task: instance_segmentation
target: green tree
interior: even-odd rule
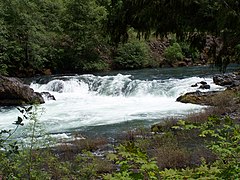
[[[147,37],[152,33],[162,37],[172,33],[176,34],[178,40],[184,41],[188,38],[192,39],[194,36],[210,34],[221,38],[223,42],[223,46],[220,51],[216,53],[213,57],[215,64],[221,67],[222,71],[230,61],[236,57],[232,56],[234,49],[239,42],[240,16],[239,17],[240,2],[234,0],[226,1],[216,0],[218,1],[196,0],[190,0],[186,1],[180,0],[173,1],[161,0],[152,1],[148,0],[130,1],[132,0],[116,0],[112,2],[112,8],[109,19],[109,32],[112,36],[112,40],[118,43],[121,41],[125,41],[128,37],[128,30],[131,26],[138,31],[138,37],[142,36]],[[202,47],[198,45],[195,42],[195,46]],[[200,40],[198,43],[202,43]]]
[[[98,51],[101,44],[104,44],[103,31],[103,25],[105,21],[107,16],[107,12],[104,6],[97,4],[95,0],[90,0],[86,1],[82,0],[71,0],[66,3],[66,9],[64,23],[64,31],[68,39],[69,44],[64,47],[64,58],[62,62],[66,67],[67,69],[78,70],[91,70],[97,68],[98,64],[100,67],[102,62],[99,57],[99,53]],[[64,62],[68,58],[68,63]]]
[[[184,56],[182,52],[181,46],[177,43],[173,43],[173,45],[172,45],[167,48],[166,49],[164,53],[165,59],[166,57],[167,62],[172,63],[176,62],[177,60],[181,60],[185,57]]]
[[[54,51],[52,49],[58,41],[56,38],[56,32],[60,33],[59,23],[55,17],[60,17],[60,7],[62,4],[61,0],[57,1],[47,0],[42,1],[28,0],[19,1],[17,0],[7,0],[5,1],[1,1],[1,6],[3,10],[1,16],[5,25],[7,34],[8,35],[6,38],[7,43],[1,42],[1,46],[5,46],[4,53],[6,55],[8,70],[12,75],[21,75],[27,74],[31,75],[35,73],[35,71],[41,71],[44,67],[54,55]]]
[[[133,41],[131,42],[130,42],[120,45],[117,49],[116,55],[113,62],[114,62],[115,67],[118,69],[138,69],[142,68],[147,67],[150,58],[149,51],[149,50],[145,42],[141,41]]]
[[[8,44],[7,39],[7,32],[8,34],[6,27],[6,26],[3,20],[0,17],[0,74],[6,75],[8,74],[7,70],[9,61],[8,56],[6,52],[7,42]]]

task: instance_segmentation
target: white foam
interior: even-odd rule
[[[176,102],[176,98],[180,95],[192,91],[196,91],[197,87],[192,87],[190,86],[200,81],[204,81],[211,85],[211,90],[222,89],[218,86],[214,85],[210,78],[204,78],[194,77],[182,79],[154,80],[150,81],[146,80],[131,79],[131,75],[123,75],[119,74],[115,76],[103,76],[103,77],[91,75],[74,76],[66,80],[55,79],[46,84],[40,84],[32,83],[31,86],[34,90],[40,92],[47,91],[54,95],[57,101],[50,100],[40,106],[45,108],[45,113],[41,116],[40,121],[47,127],[47,131],[54,133],[63,133],[67,131],[76,129],[85,126],[93,126],[119,123],[127,121],[141,120],[150,121],[169,116],[177,116],[189,113],[191,111],[201,110],[202,106],[190,104],[185,104]],[[17,110],[11,110],[9,111],[1,112],[0,124],[0,128],[14,127],[10,124],[15,121],[18,115]]]

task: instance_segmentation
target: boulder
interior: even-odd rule
[[[213,78],[213,82],[216,84],[221,86],[232,87],[240,86],[240,75],[237,73],[229,73],[227,74],[219,74],[214,76]]]
[[[176,101],[184,103],[189,103],[203,105],[210,105],[210,106],[214,105],[213,102],[213,98],[220,94],[222,92],[215,91],[209,92],[205,92],[195,91],[197,92],[193,92],[187,93],[179,97],[178,97]]]
[[[200,81],[202,82],[198,82],[203,85],[207,85],[207,82],[203,81]]]
[[[210,89],[210,85],[206,84],[201,84],[203,85],[200,85],[199,89]]]
[[[34,90],[29,87],[30,86],[24,84],[18,79],[10,77],[7,77],[0,75],[0,106],[14,106],[31,104],[38,103],[44,103],[44,100],[40,93],[34,92]]]
[[[200,84],[199,89],[210,89],[210,85],[206,84],[208,83],[204,81],[200,81],[202,82],[199,82],[193,85],[190,86],[193,87],[198,87],[199,83]]]
[[[198,84],[196,82],[195,84],[191,85],[191,87],[198,87]]]

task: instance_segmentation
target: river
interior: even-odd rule
[[[68,138],[75,132],[80,133],[84,136],[98,137],[101,136],[113,136],[121,132],[125,132],[140,127],[149,127],[153,124],[167,117],[183,117],[192,112],[197,112],[202,110],[203,106],[176,102],[177,97],[187,92],[195,91],[199,88],[190,86],[204,80],[211,86],[210,91],[224,89],[213,83],[212,76],[218,72],[208,67],[185,67],[180,68],[147,69],[130,71],[117,71],[105,73],[74,75],[44,76],[27,79],[31,87],[36,91],[41,92],[46,91],[55,96],[56,100],[46,100],[45,104],[40,105],[39,109],[44,109],[44,112],[38,117],[40,122],[49,133],[59,138]],[[16,120],[19,113],[15,108],[6,108],[2,107],[0,110],[0,129],[10,129],[14,128],[13,122]],[[229,71],[233,70],[230,67]]]

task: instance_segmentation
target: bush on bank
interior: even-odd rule
[[[116,55],[113,60],[114,66],[118,69],[138,69],[147,67],[149,65],[150,55],[149,49],[146,43],[142,41],[132,41],[124,44],[122,44],[117,48]]]

